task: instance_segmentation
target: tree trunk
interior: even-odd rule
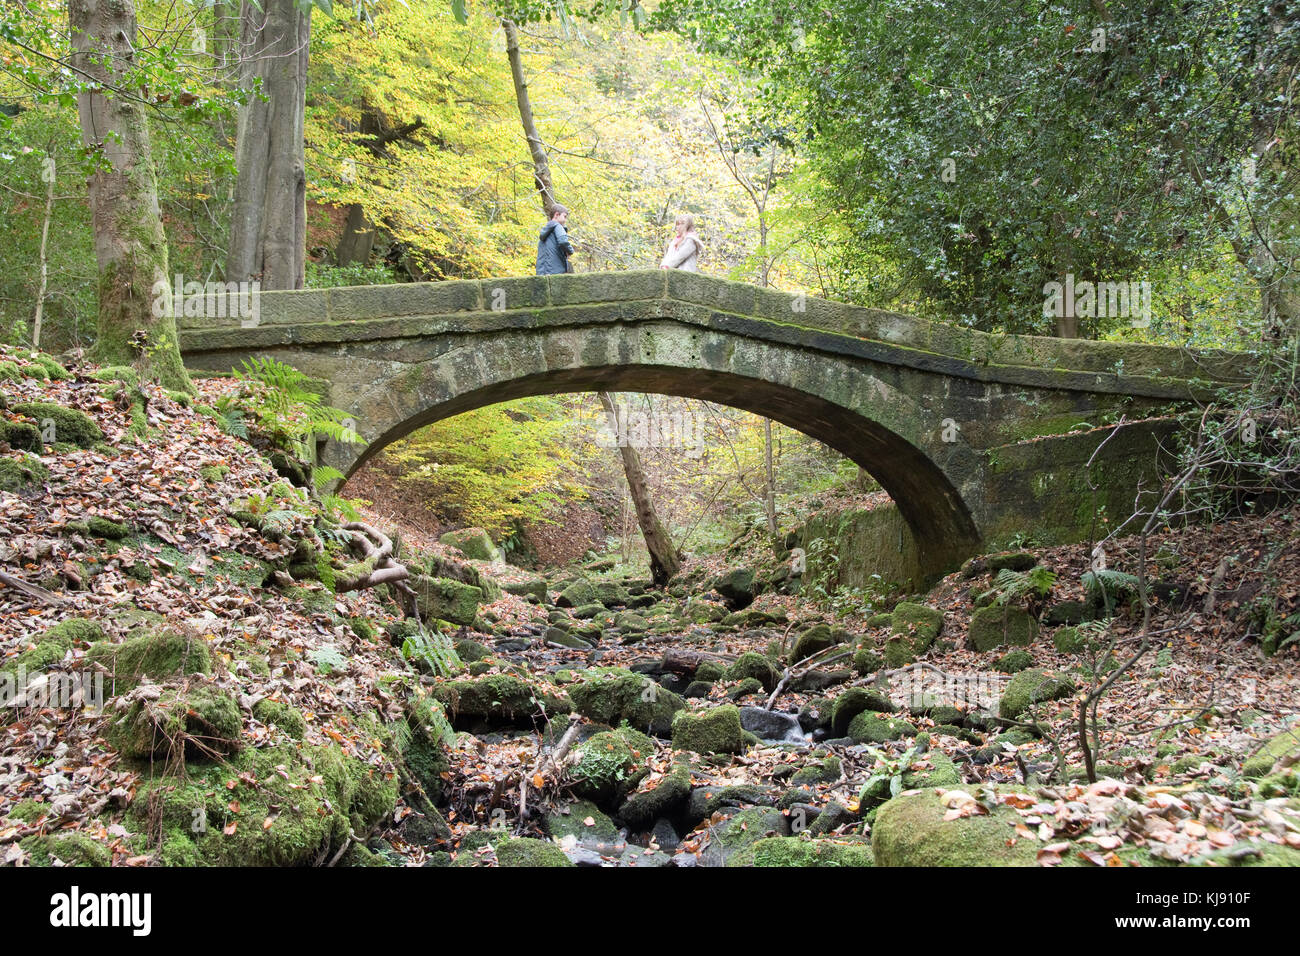
[[[775,495],[775,476],[773,452],[772,423],[770,419],[764,419],[765,437],[764,457],[765,461],[765,510],[768,532],[775,537],[778,529]]]
[[[108,166],[96,170],[90,178],[88,192],[99,277],[97,339],[91,356],[103,364],[134,365],[143,376],[155,378],[168,388],[188,391],[191,387],[180,356],[172,306],[166,242],[161,218],[148,128],[141,101],[132,94],[107,96],[93,88],[78,93],[78,111],[84,146],[100,153]],[[68,0],[74,65],[99,86],[117,86],[134,65],[137,25],[132,0]]]
[[[680,570],[681,559],[668,533],[656,513],[641,466],[639,455],[634,447],[625,440],[624,430],[618,419],[616,408],[609,393],[603,391],[598,394],[614,434],[619,440],[619,446],[629,491],[636,509],[637,518],[650,555],[651,575],[656,585],[662,586]]]
[[[264,98],[252,94],[240,112],[236,148],[237,172],[226,273],[226,281],[260,280],[262,290],[298,289],[304,286],[306,241],[304,115],[311,9],[300,10],[296,0],[263,0],[261,6],[246,2],[242,5],[240,87],[249,91],[260,77]]]
[[[556,202],[554,194],[548,159],[537,129],[531,105],[519,47],[518,32],[513,20],[501,19],[507,42],[507,50],[518,107],[528,146],[535,170],[535,185],[540,195],[545,213],[548,219]]]
[[[374,225],[369,222],[360,203],[353,203],[348,205],[348,213],[336,252],[336,258],[338,266],[363,265],[368,264],[373,248],[376,234]]]
[[[43,307],[48,285],[48,257],[47,253],[49,228],[52,215],[56,170],[53,154],[47,156],[43,174],[47,186],[45,207],[39,251],[40,275],[32,332],[32,343],[34,348],[40,348],[43,317]]]

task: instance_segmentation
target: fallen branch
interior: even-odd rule
[[[544,751],[540,753],[531,771],[521,775],[519,795],[519,826],[522,832],[527,815],[527,791],[528,783],[531,778],[542,774],[548,765],[557,766],[562,762],[576,739],[580,725],[581,715],[573,712],[569,719],[569,725],[557,744],[553,751]]]
[[[66,600],[40,586],[31,584],[0,569],[0,581],[6,585],[22,592],[28,596],[49,604],[64,604]]]

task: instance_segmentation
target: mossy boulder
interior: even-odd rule
[[[789,657],[791,663],[796,663],[848,640],[849,636],[847,632],[841,629],[833,629],[823,623],[811,627],[802,632],[795,641]]]
[[[714,661],[705,661],[697,667],[694,677],[698,681],[713,683],[724,678],[726,674],[726,669],[720,662]]]
[[[839,779],[842,771],[842,763],[839,757],[831,755],[820,761],[806,765],[792,775],[789,782],[791,786],[798,787],[832,783]]]
[[[547,813],[545,820],[546,831],[552,839],[562,839],[570,836],[579,841],[613,843],[618,837],[618,828],[610,818],[604,814],[596,804],[588,800],[579,799],[565,806],[562,811],[558,810]]]
[[[1032,666],[1033,658],[1028,651],[1019,648],[1008,652],[1000,657],[995,665],[996,669],[1004,673],[1015,674]]]
[[[883,743],[917,735],[917,729],[909,722],[900,718],[886,717],[872,711],[863,711],[853,718],[848,727],[848,735],[857,743]]]
[[[483,561],[494,561],[497,557],[497,549],[486,531],[480,528],[465,528],[444,533],[440,538],[440,543],[457,549],[468,558]]]
[[[1077,625],[1089,619],[1092,615],[1091,609],[1084,602],[1076,601],[1062,601],[1049,607],[1044,613],[1042,620],[1046,626],[1066,625]]]
[[[199,686],[184,690],[169,687],[155,700],[135,699],[123,716],[108,726],[108,739],[121,754],[129,759],[169,761],[184,755],[187,763],[224,758],[240,748],[243,725],[240,710],[232,694],[214,687]]]
[[[384,819],[391,819],[398,793],[396,773],[347,754],[336,744],[309,745],[294,743],[262,748],[245,748],[223,762],[188,766],[184,779],[161,774],[142,783],[129,811],[140,830],[151,832],[161,826],[160,862],[166,865],[304,866],[322,863],[343,846],[350,832],[365,832]]]
[[[932,867],[1036,866],[1039,843],[1031,837],[1019,837],[1014,828],[1020,817],[1012,808],[999,806],[990,813],[945,820],[948,808],[933,789],[904,793],[886,802],[877,811],[872,830],[872,849],[876,866]]]
[[[1078,653],[1085,649],[1087,642],[1077,627],[1069,626],[1060,628],[1053,636],[1053,644],[1057,651],[1071,654]]]
[[[852,657],[852,666],[855,673],[865,676],[881,669],[885,663],[883,656],[872,646],[858,646]]]
[[[745,745],[739,712],[735,706],[723,705],[697,714],[683,710],[675,715],[672,726],[672,744],[675,749],[692,751],[703,754],[725,753],[738,754],[743,753]]]
[[[6,443],[16,450],[28,451],[39,454],[43,451],[43,444],[40,429],[34,424],[24,421],[9,421],[0,417],[0,442]]]
[[[535,683],[513,674],[492,674],[472,679],[445,681],[434,684],[430,689],[431,696],[440,703],[452,718],[471,717],[508,723],[527,722],[558,714],[568,713],[572,708],[569,701],[557,693],[551,685]]]
[[[987,570],[995,575],[1002,570],[1009,570],[1019,572],[1029,571],[1039,563],[1038,558],[1030,552],[1022,551],[1010,551],[986,555],[984,559]]]
[[[726,691],[728,699],[735,701],[763,693],[763,686],[756,678],[747,677]]]
[[[54,443],[67,443],[86,450],[104,440],[104,435],[94,420],[84,412],[53,403],[39,402],[14,404],[13,410],[34,420],[44,435],[45,429],[52,425]]]
[[[574,608],[592,604],[598,604],[595,588],[587,581],[576,581],[560,592],[556,601],[557,606],[563,608]]]
[[[1066,677],[1054,675],[1040,668],[1032,668],[1017,673],[1007,684],[999,701],[999,716],[1012,720],[1021,718],[1033,705],[1070,697],[1075,691],[1074,684]]]
[[[848,731],[849,725],[856,716],[865,711],[884,713],[892,713],[895,709],[891,701],[880,691],[868,688],[854,687],[844,692],[835,699],[831,712],[831,726],[834,736],[844,736]]]
[[[304,716],[297,708],[287,702],[268,699],[264,699],[257,702],[251,710],[255,719],[268,726],[277,728],[295,739],[301,740],[306,735],[307,725]]]
[[[501,587],[507,593],[515,596],[526,597],[533,597],[540,601],[545,601],[547,594],[547,582],[542,578],[526,578],[518,581],[502,582]]]
[[[642,782],[639,789],[628,796],[618,811],[618,817],[633,830],[644,830],[661,817],[674,817],[683,807],[691,796],[691,776],[689,766],[684,763],[675,763],[667,774],[659,777],[653,776]]]
[[[109,867],[112,862],[112,854],[108,847],[84,834],[71,833],[65,834],[33,835],[22,840],[20,846],[28,855],[28,865],[48,868],[57,864],[73,867]]]
[[[449,578],[439,578],[416,575],[409,582],[414,591],[422,620],[443,620],[462,625],[473,625],[484,594],[480,588]]]
[[[970,647],[977,651],[988,651],[1004,645],[1029,646],[1038,635],[1038,622],[1026,609],[1013,604],[999,605],[995,604],[976,610],[971,618],[968,635]]]
[[[480,854],[466,851],[463,846],[455,861],[456,867],[495,865],[499,867],[518,868],[548,868],[569,867],[574,865],[558,846],[548,841],[534,838],[502,836],[489,842],[493,852]]]
[[[626,727],[599,733],[575,747],[566,773],[576,795],[592,800],[602,806],[613,806],[622,800],[649,771],[649,760],[655,752],[654,741],[639,732]]]
[[[105,667],[110,673],[105,683],[119,693],[133,688],[146,676],[156,681],[179,675],[187,675],[196,673],[209,674],[211,669],[211,656],[206,643],[198,635],[186,634],[167,628],[139,633],[118,644],[103,642],[95,644],[85,656],[88,661]]]
[[[943,624],[942,612],[919,603],[903,602],[896,606],[891,615],[890,626],[891,634],[885,645],[885,662],[891,667],[907,666],[931,648],[942,630]]]
[[[443,787],[443,775],[449,770],[450,764],[445,748],[445,740],[450,734],[450,727],[442,705],[431,697],[413,695],[407,699],[404,709],[407,733],[395,735],[400,757],[410,774],[430,798],[435,800],[441,795]]]
[[[630,596],[626,589],[618,581],[595,581],[593,585],[595,596],[595,600],[607,607],[624,606],[630,601]]]
[[[46,481],[49,476],[48,468],[35,456],[23,453],[16,457],[0,456],[0,490],[16,493],[23,491],[29,487]]]
[[[870,844],[865,842],[841,842],[833,840],[792,836],[788,837],[770,837],[758,840],[732,856],[727,862],[727,867],[869,867],[875,865]]]
[[[712,581],[711,588],[716,591],[730,604],[734,607],[745,607],[753,600],[755,593],[755,574],[752,569],[743,567],[729,570]]]
[[[72,647],[77,644],[98,642],[104,638],[103,628],[97,623],[84,618],[69,618],[51,627],[37,639],[34,647],[6,661],[0,669],[0,675],[8,675],[16,682],[20,667],[27,675],[32,675],[54,663],[61,661]]]
[[[960,786],[962,779],[955,763],[945,753],[932,749],[918,757],[912,767],[903,774],[903,785],[905,789],[911,789]]]
[[[721,604],[698,597],[694,597],[687,601],[683,609],[683,615],[685,619],[692,623],[701,625],[720,622],[727,616],[727,609]]]
[[[780,678],[780,673],[775,665],[770,659],[759,653],[751,651],[741,654],[733,664],[726,671],[726,680],[742,680],[746,678],[756,678],[767,691],[774,689]]]
[[[1242,775],[1248,778],[1259,778],[1270,774],[1274,765],[1282,758],[1300,754],[1300,723],[1273,737],[1245,761],[1242,768]]]
[[[632,611],[623,611],[614,616],[614,625],[622,631],[630,633],[638,633],[643,632],[648,628],[648,623],[645,617]]]
[[[575,711],[597,722],[614,725],[624,722],[635,728],[657,736],[665,736],[671,732],[673,715],[686,706],[683,698],[645,676],[613,667],[582,672],[582,679],[567,687]]]

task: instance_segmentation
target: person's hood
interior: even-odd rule
[[[542,228],[539,237],[539,241],[545,241],[550,233],[552,233],[556,227],[561,224],[553,220],[547,222]]]

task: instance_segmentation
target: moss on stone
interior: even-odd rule
[[[876,813],[872,833],[873,854],[876,866],[971,866],[1031,866],[1037,863],[1038,842],[1031,838],[1018,838],[1013,825],[1021,818],[1012,810],[1001,806],[988,814],[944,820],[947,810],[932,789],[914,793],[905,793],[886,802]]]
[[[53,423],[54,441],[70,443],[80,448],[87,449],[104,440],[104,435],[94,420],[86,413],[54,403],[40,402],[15,404],[14,410],[35,420],[38,426],[44,430],[46,422]]]
[[[410,584],[415,593],[421,616],[425,620],[444,620],[467,626],[474,623],[483,595],[482,589],[448,578],[437,578],[420,575],[411,579]]]
[[[774,689],[780,678],[780,674],[776,667],[770,659],[756,652],[750,651],[742,654],[736,660],[727,670],[725,675],[728,680],[741,680],[752,677],[758,680],[767,691]]]
[[[189,766],[184,779],[161,775],[142,784],[129,811],[143,829],[153,820],[162,826],[161,862],[168,865],[218,865],[303,866],[328,858],[348,837],[349,831],[363,832],[392,814],[397,798],[396,779],[332,744],[310,745],[293,743],[264,748],[246,748],[225,762]]]
[[[978,609],[971,617],[968,634],[970,646],[977,651],[988,651],[1003,645],[1029,646],[1038,634],[1038,622],[1023,608],[1013,604],[995,605]]]
[[[891,635],[885,645],[884,660],[890,667],[901,667],[910,664],[931,648],[943,628],[943,614],[935,609],[916,603],[904,602],[897,605],[891,616]]]
[[[655,753],[654,743],[648,736],[627,727],[597,734],[575,747],[567,773],[575,794],[594,801],[601,806],[614,806],[649,772],[649,759]]]
[[[457,549],[468,558],[475,560],[492,561],[497,557],[497,550],[487,532],[480,528],[465,528],[444,533],[439,539],[440,543]]]
[[[585,581],[577,581],[569,585],[560,592],[556,601],[556,606],[564,608],[574,608],[597,603],[595,588],[589,583]]]
[[[38,454],[43,451],[43,443],[40,430],[33,423],[22,421],[10,421],[0,418],[0,442],[6,443],[14,449],[32,452]]]
[[[238,705],[231,694],[212,687],[200,687],[184,690],[169,687],[155,700],[135,699],[125,714],[109,725],[107,738],[121,754],[129,759],[166,761],[184,754],[187,762],[204,761],[231,754],[240,747],[243,725]]]
[[[585,670],[581,680],[568,687],[569,696],[576,711],[597,722],[614,725],[624,722],[635,728],[657,736],[666,736],[671,732],[673,715],[685,707],[685,701],[678,695],[645,676],[618,668]]]
[[[839,779],[842,771],[842,765],[839,757],[831,755],[818,762],[804,766],[790,777],[790,785],[795,787],[808,786],[832,783]]]
[[[504,836],[490,841],[494,853],[481,855],[461,850],[453,864],[458,867],[488,865],[492,860],[500,867],[553,868],[573,865],[558,846],[547,841],[534,838]]]
[[[916,735],[917,729],[907,721],[900,718],[883,717],[874,711],[862,711],[851,720],[848,727],[848,735],[857,743],[882,743]]]
[[[835,736],[845,736],[854,717],[865,711],[892,713],[895,709],[891,701],[882,692],[873,689],[856,687],[846,691],[836,698],[831,710],[831,728]]]
[[[1300,724],[1281,732],[1268,741],[1255,753],[1244,762],[1242,769],[1242,775],[1248,778],[1258,778],[1268,775],[1278,760],[1288,756],[1300,753]]]
[[[855,651],[852,660],[852,665],[854,672],[864,676],[875,672],[885,665],[884,658],[872,647],[862,646]]]
[[[792,836],[763,838],[732,856],[727,862],[727,867],[868,867],[874,865],[871,847],[867,842],[842,843],[826,839],[814,839]]]
[[[1033,659],[1029,652],[1023,649],[1015,649],[1001,656],[995,664],[996,669],[1004,673],[1015,674],[1032,666]]]
[[[513,674],[492,674],[478,679],[441,682],[431,687],[431,694],[453,717],[462,716],[504,720],[510,722],[522,720],[530,722],[543,716],[567,713],[572,709],[569,701],[555,692],[553,686],[533,683]]]
[[[162,680],[179,674],[210,673],[211,659],[207,644],[196,636],[185,635],[170,629],[148,631],[131,637],[119,644],[97,643],[87,654],[87,660],[107,667],[114,691],[121,693],[135,686],[145,675],[154,680]]]
[[[1031,668],[1016,674],[1006,686],[999,701],[999,716],[1014,720],[1026,713],[1033,705],[1068,697],[1074,693],[1074,684],[1067,678],[1051,674],[1043,669]]]
[[[726,673],[726,669],[721,663],[714,661],[706,661],[697,667],[694,677],[697,681],[713,683],[723,679]]]
[[[279,729],[295,739],[301,740],[306,735],[307,725],[305,718],[297,708],[287,702],[269,699],[264,699],[257,702],[252,709],[253,716],[262,723]]]
[[[647,828],[657,819],[674,815],[691,796],[691,778],[689,766],[683,763],[676,763],[668,773],[661,777],[642,782],[641,789],[629,795],[618,811],[618,815],[631,829],[640,830]]]
[[[1086,641],[1077,627],[1067,626],[1059,629],[1053,636],[1053,645],[1058,652],[1071,654],[1078,653],[1086,647]]]
[[[35,456],[23,453],[16,457],[0,457],[0,491],[21,492],[31,485],[42,483],[49,478],[48,468]]]
[[[748,676],[726,691],[728,699],[736,701],[762,693],[764,688],[758,679]]]
[[[560,811],[554,811],[547,814],[545,820],[547,832],[552,839],[562,839],[570,836],[580,841],[594,841],[604,843],[613,843],[618,837],[618,828],[610,818],[604,814],[596,804],[588,800],[580,799],[569,804]],[[591,825],[587,824],[586,820],[592,820]]]
[[[676,714],[672,726],[672,741],[674,749],[689,750],[703,754],[725,753],[738,754],[744,752],[745,745],[738,709],[732,705],[724,705],[699,713],[683,711]]]
[[[28,863],[33,866],[47,867],[55,865],[55,861],[62,865],[74,867],[109,867],[113,861],[109,848],[82,833],[65,834],[33,835],[22,840],[20,846],[28,855]]]

